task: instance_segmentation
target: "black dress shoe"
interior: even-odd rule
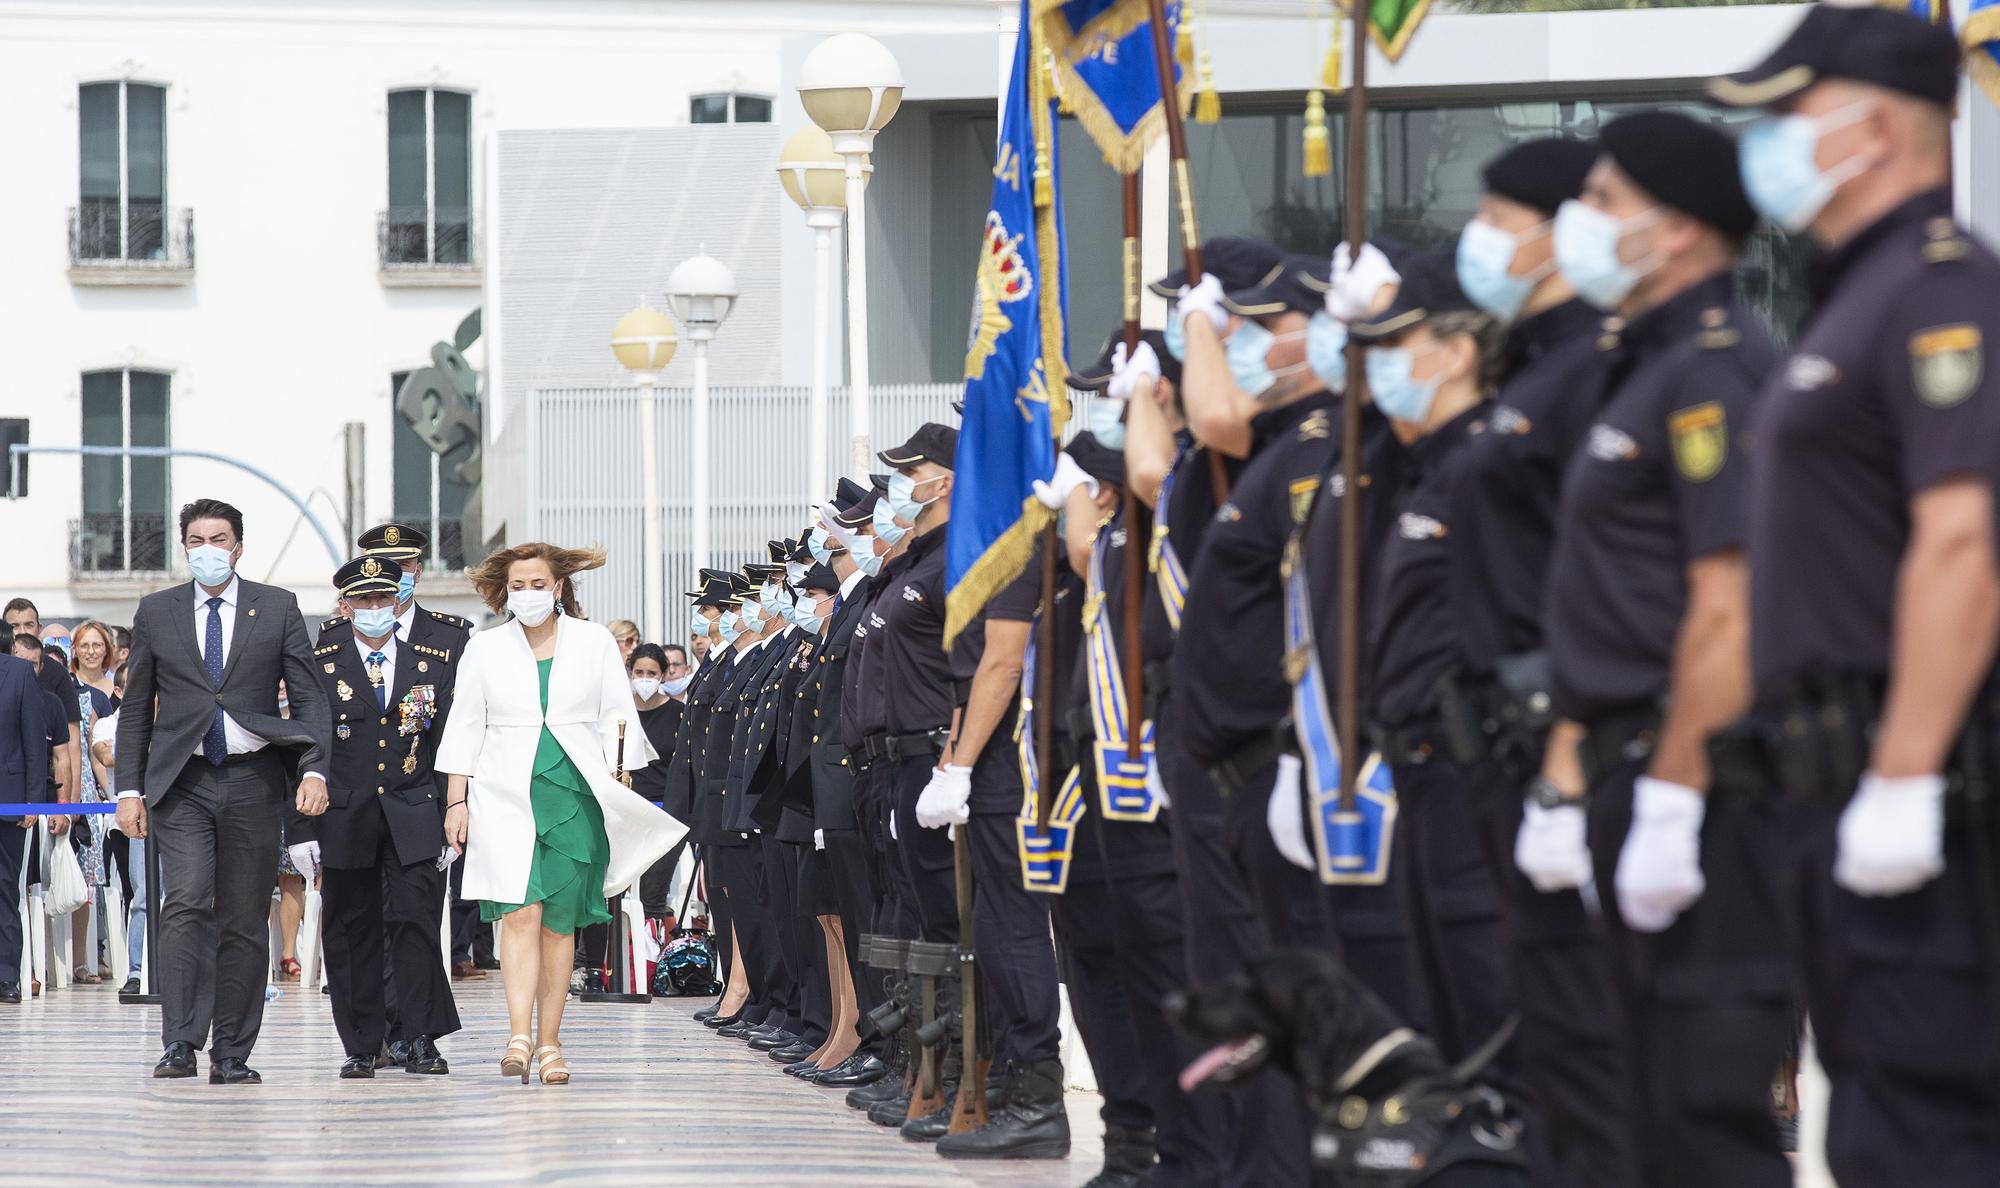
[[[175,1042],[167,1045],[163,1056],[152,1071],[155,1078],[168,1079],[187,1078],[195,1076],[197,1071],[195,1055],[191,1044],[187,1042]]]
[[[340,1079],[373,1079],[375,1075],[375,1061],[373,1057],[365,1056],[349,1056],[342,1065],[339,1074]]]
[[[818,1046],[802,1039],[768,1051],[767,1055],[774,1061],[784,1064],[805,1060],[818,1050]]]
[[[867,1108],[866,1115],[869,1121],[876,1125],[886,1127],[900,1127],[907,1119],[910,1103],[910,1099],[908,1095],[899,1091],[895,1096],[879,1100]]]
[[[17,1004],[22,1001],[21,989],[18,982],[0,983],[0,1002]]]
[[[923,1117],[904,1122],[899,1131],[904,1139],[919,1142],[935,1142],[946,1135],[949,1131],[952,1107],[948,1106]],[[946,1093],[946,1101],[952,1100],[956,1093]]]
[[[719,1001],[697,1011],[692,1015],[695,1020],[704,1022],[715,1017],[719,1011]]]
[[[829,1088],[850,1088],[874,1085],[888,1074],[888,1066],[878,1058],[872,1055],[858,1053],[847,1061],[824,1074],[816,1083]]]
[[[793,1043],[797,1037],[788,1032],[775,1029],[764,1029],[753,1033],[746,1037],[749,1047],[753,1050],[769,1052]]]
[[[261,1076],[254,1070],[248,1067],[243,1058],[218,1058],[211,1061],[209,1080],[210,1084],[261,1084]]]
[[[398,1040],[388,1040],[385,1049],[389,1057],[389,1064],[398,1067],[404,1066],[410,1058],[411,1050],[410,1041]],[[380,1066],[378,1057],[378,1068]]]
[[[783,1070],[786,1074],[796,1077],[802,1077],[816,1070],[817,1066],[813,1060],[801,1058],[785,1065]]]
[[[416,1074],[444,1075],[449,1073],[448,1063],[439,1051],[431,1037],[423,1036],[410,1042],[408,1056],[403,1066],[405,1073]]]
[[[897,1096],[902,1092],[904,1077],[899,1074],[884,1077],[872,1084],[850,1089],[843,1100],[848,1108],[866,1112],[881,1101]]]
[[[136,976],[130,976],[120,989],[120,993],[124,995],[137,994],[141,992],[140,979]]]
[[[728,1015],[714,1015],[702,1020],[705,1026],[718,1030],[741,1021],[740,1013]]]
[[[482,970],[494,971],[501,968],[499,960],[494,956],[475,956],[473,965]]]

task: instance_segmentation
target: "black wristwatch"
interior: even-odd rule
[[[1574,797],[1567,796],[1548,778],[1539,775],[1529,782],[1524,792],[1525,802],[1543,809],[1552,809],[1565,806],[1583,807],[1588,803],[1588,794]]]

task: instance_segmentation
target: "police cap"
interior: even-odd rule
[[[1222,304],[1231,313],[1245,317],[1264,317],[1292,311],[1309,314],[1324,307],[1324,287],[1316,288],[1306,282],[1309,277],[1324,286],[1330,273],[1330,259],[1292,254],[1275,265],[1253,284],[1225,292]]]
[[[1088,476],[1105,485],[1123,488],[1126,480],[1123,451],[1114,451],[1103,444],[1089,431],[1077,435],[1064,450]]]
[[[1443,314],[1458,312],[1479,313],[1477,307],[1463,292],[1457,279],[1454,254],[1442,251],[1429,251],[1411,255],[1400,265],[1401,282],[1389,306],[1368,319],[1350,324],[1348,334],[1357,341],[1364,343],[1378,342]]]
[[[1216,275],[1225,292],[1253,285],[1285,257],[1277,247],[1262,241],[1240,236],[1223,236],[1205,241],[1201,248],[1204,273]],[[1185,268],[1180,268],[1149,284],[1148,289],[1158,296],[1171,300],[1177,299],[1181,288],[1188,282]]]
[[[888,475],[884,473],[871,473],[868,477],[873,491],[882,494],[886,494],[888,485]]]
[[[1677,112],[1646,111],[1623,116],[1603,126],[1601,133],[1602,150],[1628,177],[1657,200],[1736,238],[1748,235],[1758,220],[1741,184],[1735,141],[1716,128]]]
[[[1906,11],[1874,6],[1862,7],[1813,4],[1790,33],[1764,61],[1749,70],[1711,80],[1707,91],[1719,103],[1734,107],[1767,107],[1785,102],[1824,79],[1841,78],[1898,91],[1948,108],[1955,102],[1960,49],[1948,26],[1932,24]]]
[[[370,594],[396,594],[403,570],[393,558],[372,554],[365,554],[347,562],[337,570],[333,577],[333,583],[342,598]]]
[[[838,594],[840,586],[840,580],[828,566],[814,563],[807,572],[801,584],[801,589],[812,590],[819,590]]]
[[[772,540],[767,542],[767,552],[770,562],[781,569],[783,564],[788,558],[793,546],[793,542],[789,540]]]
[[[871,523],[873,511],[882,497],[880,493],[871,490],[858,503],[837,509],[829,517],[842,527],[851,531],[860,530]]]
[[[416,527],[396,522],[388,522],[369,529],[357,538],[356,544],[364,553],[393,558],[400,561],[421,559],[429,542],[428,535]]]
[[[754,590],[756,586],[768,583],[775,578],[781,578],[784,572],[783,564],[750,563],[743,566],[743,573],[746,579],[746,588]]]
[[[1486,191],[1553,216],[1564,201],[1580,196],[1585,178],[1601,151],[1597,142],[1552,136],[1518,144],[1497,155],[1484,166],[1481,177]]]
[[[899,446],[879,452],[878,458],[885,464],[898,470],[928,462],[948,470],[953,469],[958,430],[936,423],[926,423],[918,428],[908,441]]]
[[[843,477],[838,482],[836,492],[830,503],[833,508],[848,508],[858,503],[868,495],[868,489],[848,478]]]
[[[1125,341],[1122,329],[1111,333],[1097,359],[1082,369],[1069,372],[1067,377],[1069,385],[1074,389],[1085,392],[1101,392],[1108,388],[1113,368],[1113,356],[1118,346]],[[1145,330],[1141,332],[1141,341],[1151,346],[1160,366],[1162,378],[1178,387],[1181,380],[1181,361],[1173,356],[1167,348],[1164,334],[1157,330]]]

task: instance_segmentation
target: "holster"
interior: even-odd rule
[[[1546,651],[1504,656],[1495,661],[1491,680],[1470,681],[1455,671],[1440,678],[1437,685],[1439,726],[1449,759],[1464,767],[1492,760],[1523,776],[1539,768],[1544,740],[1554,719],[1551,669]]]

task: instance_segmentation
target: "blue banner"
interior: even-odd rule
[[[1026,25],[1029,0],[1022,0],[1024,34],[1018,40],[993,171],[992,198],[978,247],[977,277],[965,366],[964,413],[955,457],[951,515],[946,544],[947,611],[944,638],[947,646],[993,595],[1021,574],[1041,529],[1055,516],[1034,497],[1032,484],[1054,472],[1056,434],[1069,408],[1063,390],[1061,253],[1052,122],[1043,74],[1029,70],[1035,45]]]
[[[1161,106],[1162,91],[1147,0],[1034,0],[1037,17],[1051,53],[1060,92],[1112,168],[1124,175],[1137,172],[1151,143],[1165,131],[1165,116]],[[1173,46],[1182,17],[1180,0],[1166,3],[1166,41]],[[1178,62],[1173,67],[1175,92],[1184,113],[1191,94]]]
[[[1996,106],[2000,106],[2000,0],[1961,0],[1958,28],[1959,39],[1965,51],[1966,68],[1971,78]]]

